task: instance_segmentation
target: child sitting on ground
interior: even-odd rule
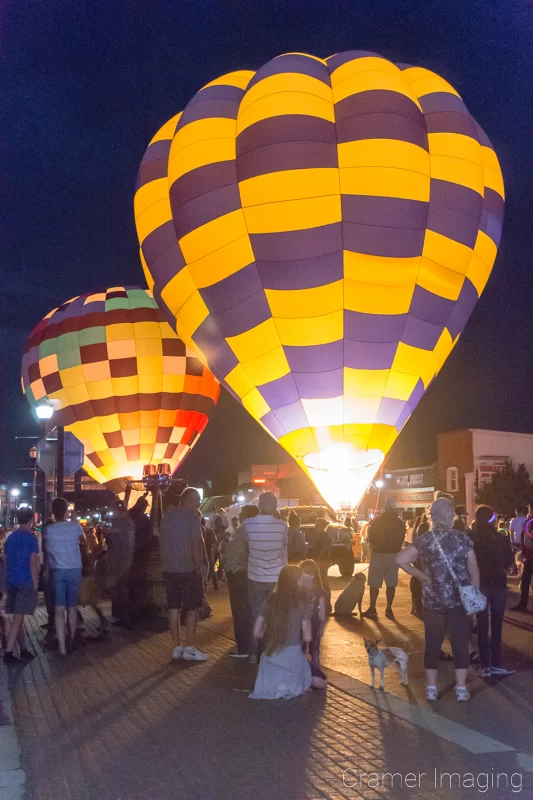
[[[300,586],[302,601],[308,610],[311,626],[312,638],[307,647],[310,658],[311,672],[313,677],[324,683],[319,688],[325,688],[327,684],[327,678],[320,666],[320,644],[326,620],[326,593],[323,587],[318,564],[313,560],[309,559],[301,562],[299,566],[302,571]]]
[[[250,697],[254,699],[290,699],[306,693],[315,683],[309,664],[302,650],[302,642],[309,642],[312,638],[311,627],[306,608],[301,601],[299,591],[302,572],[298,566],[289,565],[282,568],[276,588],[269,598],[263,603],[254,627],[254,636],[262,641],[263,649],[254,690]]]

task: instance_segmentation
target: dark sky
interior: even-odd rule
[[[375,50],[395,60],[431,68],[452,82],[490,137],[502,163],[507,195],[503,240],[492,277],[456,349],[402,433],[393,453],[395,462],[429,461],[433,456],[436,431],[464,427],[481,427],[533,432],[532,308],[533,288],[533,208],[531,188],[533,170],[533,3],[522,0],[250,0],[245,3],[226,0],[153,1],[89,0],[78,3],[56,0],[3,0],[1,18],[2,189],[0,327],[0,476],[24,465],[26,445],[17,446],[13,437],[35,431],[26,402],[20,393],[19,364],[25,337],[48,310],[75,295],[117,284],[142,282],[132,208],[136,171],[148,141],[161,124],[178,111],[204,83],[230,70],[256,67],[284,51],[305,51],[321,56],[347,49]],[[182,471],[193,477],[210,477],[214,471],[273,461],[283,452],[227,394]]]

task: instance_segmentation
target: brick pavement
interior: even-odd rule
[[[232,641],[204,626],[198,642],[211,656],[206,665],[170,661],[170,636],[164,631],[152,630],[131,634],[114,631],[108,640],[95,640],[66,659],[43,649],[39,614],[30,624],[31,644],[38,656],[29,666],[8,671],[7,679],[26,778],[25,800],[162,800],[239,798],[305,800],[348,798],[417,798],[421,800],[479,797],[479,792],[435,790],[432,780],[433,770],[476,773],[491,768],[511,771],[512,760],[506,753],[485,757],[468,755],[459,747],[331,686],[328,691],[290,701],[258,702],[249,700],[246,691],[253,687],[254,667],[225,657]],[[371,772],[425,772],[420,789],[390,789],[379,780],[375,789],[364,779],[360,789],[343,785],[344,769]],[[480,795],[497,800],[518,795],[500,791]]]

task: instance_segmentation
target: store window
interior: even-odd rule
[[[81,475],[81,489],[83,492],[90,491],[101,491],[104,487],[88,475]]]
[[[446,471],[446,490],[451,493],[455,493],[458,492],[458,467],[449,467]]]

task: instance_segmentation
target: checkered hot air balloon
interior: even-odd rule
[[[391,62],[373,53],[353,51],[322,59],[296,52],[279,56],[256,71],[233,72],[209,83],[155,135],[146,152],[139,171],[135,213],[145,275],[159,305],[187,343],[197,348],[220,381],[299,463],[332,505],[348,499],[356,503],[430,383],[454,346],[491,272],[500,238],[504,203],[504,187],[498,159],[486,135],[469,113],[458,93],[447,81],[426,69]]]
[[[77,436],[85,448],[85,469],[92,477],[116,491],[124,489],[124,478],[141,479],[144,464],[169,463],[173,472],[190,450],[205,427],[219,396],[219,382],[170,328],[149,291],[134,287],[114,287],[105,291],[76,297],[49,313],[33,331],[26,344],[22,365],[22,386],[31,406],[47,398],[56,408],[53,420]]]

